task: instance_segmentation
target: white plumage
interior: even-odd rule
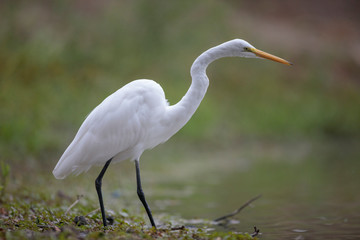
[[[53,172],[54,176],[59,179],[65,178],[69,174],[73,172],[77,174],[87,170],[93,165],[102,165],[108,160],[113,157],[113,162],[119,161],[127,159],[133,160],[139,158],[143,151],[153,147],[167,140],[160,137],[164,135],[162,125],[159,120],[164,118],[168,108],[168,104],[163,91],[159,84],[151,80],[136,80],[126,85],[108,97],[92,111],[84,121],[74,139],[60,159]]]
[[[141,189],[140,176],[138,170],[138,162],[141,155],[144,151],[166,141],[186,124],[198,107],[206,92],[209,82],[206,73],[207,66],[216,59],[224,57],[238,57],[265,58],[287,64],[291,64],[282,59],[256,49],[244,40],[234,39],[207,50],[196,59],[191,68],[192,83],[189,89],[182,99],[175,105],[169,106],[161,86],[152,80],[136,80],[129,83],[108,97],[92,111],[84,121],[74,139],[61,157],[53,171],[54,177],[61,179],[72,173],[78,174],[89,169],[93,165],[106,165],[97,180],[97,186],[104,224],[106,225],[105,215],[102,204],[101,187],[101,179],[111,161],[116,162],[128,159],[135,160],[137,169],[138,185],[138,193],[147,211],[153,226],[155,225]]]

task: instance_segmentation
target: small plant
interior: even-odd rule
[[[6,189],[8,181],[10,170],[10,165],[2,161],[0,162],[1,170],[0,187],[0,199],[2,200],[5,194]]]

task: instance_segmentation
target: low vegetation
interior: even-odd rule
[[[107,218],[110,225],[104,228],[101,221],[99,210],[92,207],[96,204],[86,199],[77,204],[66,213],[69,206],[69,197],[61,193],[53,196],[31,192],[22,191],[22,193],[12,194],[8,194],[2,201],[0,209],[1,222],[0,223],[0,239],[17,239],[21,238],[32,239],[138,239],[230,239],[242,240],[257,239],[248,233],[226,232],[219,232],[214,230],[210,221],[196,219],[196,226],[183,219],[175,219],[170,216],[160,216],[160,223],[158,229],[150,228],[145,222],[143,218],[129,214],[127,210],[123,209],[120,213],[108,212],[109,216]]]

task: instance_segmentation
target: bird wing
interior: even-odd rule
[[[150,80],[137,80],[126,85],[108,97],[91,112],[82,124],[75,137],[60,159],[53,172],[56,178],[63,178],[72,173],[80,173],[87,170],[93,165],[103,164],[115,155],[118,161],[130,158],[139,157],[144,150],[140,143],[148,135],[147,131],[152,123],[155,115],[167,104],[165,98],[162,88],[156,83]]]

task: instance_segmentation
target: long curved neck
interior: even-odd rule
[[[200,104],[205,95],[206,92],[209,85],[209,80],[206,74],[206,70],[209,64],[217,59],[231,55],[227,53],[225,44],[221,44],[206,51],[199,56],[194,62],[191,68],[191,72],[192,82],[190,87],[186,93],[180,101],[176,104],[170,107],[169,111],[170,115],[170,119],[173,121],[174,133],[181,129],[191,117],[194,113]]]

